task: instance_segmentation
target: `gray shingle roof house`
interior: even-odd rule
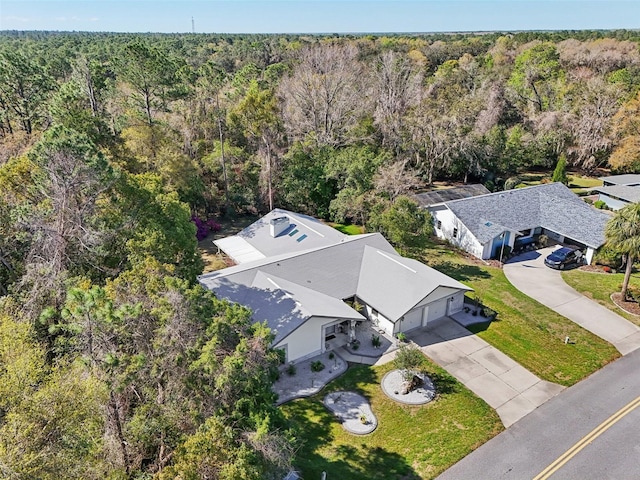
[[[603,181],[603,186],[619,185],[634,186],[640,186],[640,175],[636,174],[625,174],[621,175],[617,175],[605,177],[601,177],[598,179]]]
[[[610,217],[604,212],[595,209],[583,201],[561,183],[551,183],[500,192],[448,202],[429,209],[434,217],[437,235],[460,247],[479,258],[486,259],[497,257],[503,245],[513,248],[530,241],[536,235],[543,233],[556,241],[573,243],[585,248],[587,261],[591,261],[593,254],[604,242],[604,227]]]
[[[324,234],[324,241],[309,242],[310,248],[300,249],[285,238],[288,234],[273,230],[271,220],[285,217],[299,229],[297,214],[283,210],[271,212],[248,228],[259,241],[252,244],[263,257],[246,261],[225,269],[199,276],[200,283],[218,296],[249,307],[255,321],[266,321],[275,335],[274,346],[284,350],[288,361],[296,361],[322,353],[327,349],[347,343],[352,335],[356,322],[371,321],[380,329],[391,335],[423,326],[429,322],[462,309],[464,293],[471,289],[457,281],[419,262],[400,256],[382,235],[376,233],[351,236],[345,235],[314,219],[320,226],[304,218],[304,222],[316,231]],[[363,306],[357,311],[354,301]],[[338,236],[324,229],[334,230]]]
[[[613,210],[617,210],[625,206],[630,203],[636,203],[640,201],[640,175],[634,174],[627,174],[599,178],[603,181],[603,186],[593,189],[599,193],[599,200],[604,201],[607,206]]]

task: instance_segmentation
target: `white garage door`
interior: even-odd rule
[[[408,331],[415,328],[422,326],[422,308],[418,308],[407,313],[404,317],[402,324],[402,331]]]
[[[428,318],[427,316],[429,322],[440,318],[446,315],[447,302],[447,298],[444,298],[433,303],[429,304],[428,309]]]

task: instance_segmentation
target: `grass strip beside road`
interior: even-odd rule
[[[490,407],[439,367],[429,362],[428,370],[438,392],[436,400],[420,407],[401,404],[387,397],[383,392],[380,385],[383,375],[394,368],[391,364],[375,367],[359,365],[351,366],[345,374],[332,382],[320,393],[312,397],[287,403],[281,407],[296,428],[304,443],[297,455],[296,467],[301,471],[303,478],[320,478],[324,470],[329,478],[359,480],[406,480],[434,478],[476,448],[500,432],[503,428],[498,416]],[[327,393],[337,390],[357,391],[367,398],[378,421],[378,428],[370,435],[358,436],[347,433],[330,412],[321,403]]]
[[[475,289],[469,296],[477,295],[483,304],[498,312],[498,320],[475,325],[470,330],[544,380],[567,386],[571,386],[620,356],[612,345],[517,290],[505,277],[502,270],[466,258],[444,245],[433,244],[416,257],[433,267]],[[572,344],[563,343],[567,335],[571,338]]]
[[[618,308],[610,298],[613,293],[620,292],[624,277],[624,273],[604,273],[588,272],[580,270],[562,271],[563,280],[570,286],[587,297],[597,302],[619,315],[639,326],[640,326],[640,317],[628,313]],[[640,289],[640,277],[637,273],[631,275],[630,286]]]

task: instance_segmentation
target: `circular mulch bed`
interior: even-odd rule
[[[610,298],[616,305],[624,311],[628,313],[633,315],[640,316],[640,306],[637,302],[627,301],[623,300],[621,293],[613,293]]]
[[[371,433],[376,429],[378,423],[377,419],[372,410],[367,399],[363,396],[357,393],[348,391],[338,391],[327,394],[323,401],[324,405],[333,412],[348,432],[360,435]]]
[[[390,398],[399,402],[403,403],[416,405],[428,403],[435,398],[435,388],[430,378],[425,374],[417,374],[417,376],[423,380],[423,385],[406,394],[401,393],[403,381],[401,371],[396,369],[389,372],[382,378],[381,386],[384,393]]]

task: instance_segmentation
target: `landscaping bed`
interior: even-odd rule
[[[582,268],[581,269],[562,272],[563,279],[570,286],[587,297],[597,302],[637,325],[640,326],[640,309],[637,304],[627,305],[632,302],[619,303],[624,310],[617,307],[611,296],[620,292],[624,277],[624,273],[602,273],[586,271]],[[632,288],[640,289],[640,274],[632,273],[629,286]]]
[[[294,464],[305,479],[321,478],[322,472],[327,472],[329,478],[356,480],[402,480],[434,478],[476,448],[503,430],[502,423],[493,409],[437,366],[428,361],[427,373],[434,382],[438,395],[436,400],[421,406],[403,405],[387,397],[380,387],[383,376],[394,368],[391,364],[375,367],[359,365],[353,366],[343,375],[326,386],[322,393],[309,398],[295,400],[280,407],[295,427],[303,443]],[[323,398],[328,393],[342,390],[358,392],[368,400],[377,418],[377,428],[367,436],[355,437],[346,431],[332,413],[323,405]]]

